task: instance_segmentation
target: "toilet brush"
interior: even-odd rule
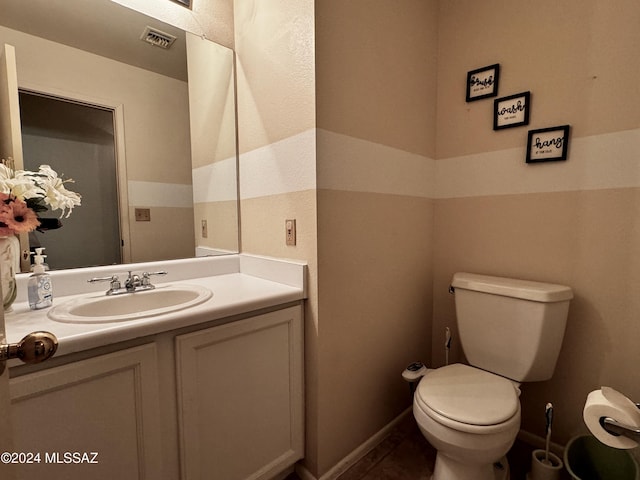
[[[445,332],[445,365],[449,365],[449,354],[451,346],[451,332],[449,327],[446,327]]]
[[[547,403],[545,408],[546,428],[546,437],[545,452],[544,463],[551,466],[551,462],[549,460],[549,453],[550,445],[551,429],[553,418],[553,407],[552,403]]]
[[[559,480],[560,472],[563,467],[563,462],[558,456],[550,452],[550,444],[551,430],[553,418],[553,404],[547,403],[545,409],[546,433],[546,441],[545,450],[537,449],[532,452],[532,458],[531,471],[527,478],[529,480]]]

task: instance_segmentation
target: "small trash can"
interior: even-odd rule
[[[566,446],[564,454],[564,464],[573,479],[582,480],[640,480],[638,465],[634,458],[625,450],[613,448],[603,444],[591,435],[583,435],[572,438]]]

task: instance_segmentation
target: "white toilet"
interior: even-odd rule
[[[509,478],[509,471],[505,456],[515,439],[520,427],[519,383],[548,380],[553,374],[563,338],[572,290],[566,286],[465,273],[456,273],[451,284],[454,290],[459,337],[466,357],[470,365],[454,364],[429,371],[420,381],[414,395],[413,413],[419,427],[425,437],[437,451],[436,461],[432,480],[505,480]]]

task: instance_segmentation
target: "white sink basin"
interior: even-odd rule
[[[200,304],[212,297],[212,292],[206,288],[195,285],[169,285],[165,286],[159,286],[152,290],[109,296],[103,294],[87,296],[69,301],[53,307],[47,314],[50,319],[61,322],[70,323],[102,323],[127,321],[187,309]]]

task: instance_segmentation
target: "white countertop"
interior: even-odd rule
[[[163,269],[170,273],[165,277],[157,277],[163,280],[155,282],[157,286],[188,284],[206,287],[213,292],[213,296],[205,302],[187,309],[135,320],[107,323],[64,323],[49,319],[46,315],[50,309],[31,310],[23,295],[19,296],[11,311],[5,314],[7,340],[11,343],[17,342],[30,332],[40,330],[52,332],[59,339],[58,356],[207,322],[301,300],[306,297],[305,280],[307,268],[304,264],[244,255],[234,255],[217,260],[213,257],[132,265],[131,269],[136,272]],[[54,292],[54,306],[84,296],[102,296],[108,287],[108,283],[87,286],[86,279],[93,276],[110,275],[114,272],[126,270],[122,265],[61,272],[51,272]],[[72,293],[74,282],[83,293]],[[18,291],[25,286],[19,282]],[[61,280],[59,289],[56,280]],[[58,290],[62,292],[62,296],[57,295]]]

